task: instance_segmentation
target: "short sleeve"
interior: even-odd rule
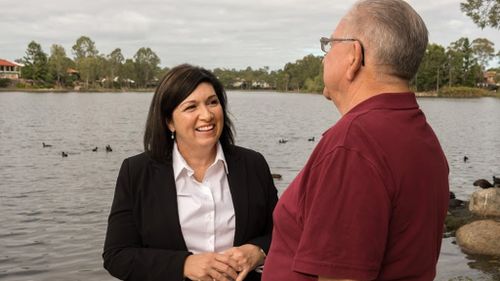
[[[318,163],[311,167],[310,175],[305,182],[306,186],[303,202],[303,229],[296,254],[294,258],[293,270],[301,273],[318,276],[364,280],[376,278],[383,258],[386,243],[391,207],[389,196],[376,164],[358,151],[340,147],[325,155]]]

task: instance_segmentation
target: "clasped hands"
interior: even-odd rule
[[[194,254],[187,257],[184,266],[184,276],[192,280],[209,281],[243,281],[249,272],[259,265],[263,264],[265,256],[262,252],[259,247],[251,244],[247,244],[237,247],[233,247],[220,253],[204,253]]]

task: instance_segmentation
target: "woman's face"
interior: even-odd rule
[[[176,133],[176,141],[180,151],[184,151],[204,149],[210,149],[214,148],[219,139],[223,129],[224,121],[223,110],[213,86],[209,83],[203,82],[184,100],[175,108],[172,114],[172,120],[167,123],[170,130]]]

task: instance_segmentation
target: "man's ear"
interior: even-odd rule
[[[353,47],[351,60],[348,67],[347,72],[347,79],[352,82],[355,78],[359,70],[361,69],[362,65],[363,58],[363,54],[361,46],[356,40],[352,45]]]

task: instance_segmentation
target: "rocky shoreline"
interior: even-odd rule
[[[462,202],[462,204],[457,204],[455,199],[450,198],[450,204],[447,216],[445,220],[445,232],[444,237],[456,237],[456,240],[462,251],[468,254],[500,257],[500,188],[490,188],[476,191],[471,196],[471,200]]]

